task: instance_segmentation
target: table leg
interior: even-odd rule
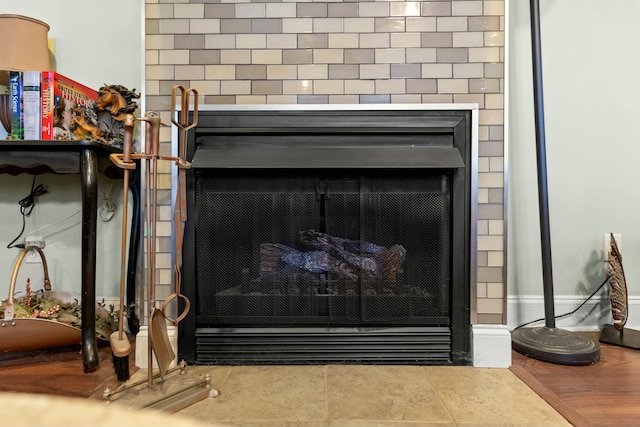
[[[95,286],[96,272],[96,244],[97,210],[97,160],[95,152],[90,149],[86,149],[81,152],[80,164],[82,195],[82,304],[81,312],[82,316],[82,350],[84,366],[84,372],[91,372],[96,370],[99,364],[95,326],[95,316],[96,294]]]

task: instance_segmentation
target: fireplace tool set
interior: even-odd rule
[[[217,389],[211,387],[211,377],[207,374],[204,379],[195,382],[186,380],[184,375],[168,375],[177,371],[181,374],[187,373],[185,361],[170,369],[176,357],[167,329],[167,321],[176,326],[190,311],[190,301],[181,291],[182,245],[187,214],[186,209],[186,181],[185,170],[191,166],[186,159],[186,138],[188,130],[196,126],[198,118],[198,92],[194,89],[188,89],[176,84],[171,91],[172,122],[178,129],[178,156],[162,156],[159,150],[159,135],[161,126],[166,126],[156,112],[148,112],[138,120],[145,123],[145,153],[131,153],[135,118],[130,114],[124,121],[125,135],[122,154],[115,153],[110,156],[111,162],[124,170],[124,205],[126,209],[128,186],[128,171],[136,168],[133,158],[145,161],[145,198],[146,262],[147,302],[150,313],[148,321],[148,372],[147,379],[124,385],[113,391],[107,388],[102,395],[106,401],[116,400],[113,396],[128,391],[135,390],[140,406],[128,398],[127,403],[134,406],[159,408],[174,412],[207,397],[216,397],[219,393]],[[174,161],[178,169],[178,181],[174,211],[174,290],[158,309],[156,302],[156,236],[157,212],[158,161]],[[114,356],[124,356],[130,351],[121,327],[111,338]],[[183,307],[182,312],[174,317],[169,316],[170,303],[175,300],[176,312],[181,299]],[[120,288],[120,324],[122,326],[124,273],[123,269]],[[122,269],[125,263],[126,210],[123,220],[123,248]],[[177,99],[179,95],[181,103],[180,120],[174,119],[177,114]],[[190,120],[189,109],[191,96],[193,96],[193,114]],[[128,374],[121,375],[117,372],[119,380],[126,381]],[[142,393],[139,387],[146,383],[146,393]],[[159,372],[154,374],[154,356]],[[114,366],[119,369],[114,357]]]

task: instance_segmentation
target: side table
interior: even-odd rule
[[[81,178],[82,200],[82,269],[81,273],[82,323],[81,329],[83,365],[85,373],[95,371],[99,365],[95,327],[95,316],[96,244],[96,235],[98,200],[98,188],[97,181],[99,172],[110,178],[122,178],[122,172],[109,161],[110,153],[121,152],[117,148],[91,141],[25,141],[0,141],[0,174],[18,175],[23,173],[36,174],[50,173],[61,174],[79,174]]]

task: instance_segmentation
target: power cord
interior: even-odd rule
[[[555,316],[554,319],[557,319],[568,316],[575,313],[587,303],[593,296],[600,291],[609,280],[610,276],[607,276],[600,286],[576,308],[570,312],[563,314]],[[546,320],[545,318],[540,318],[520,325],[514,328],[514,330],[518,329],[531,324],[534,323]]]
[[[26,217],[30,216],[30,215],[34,208],[36,203],[36,197],[46,194],[48,192],[42,184],[35,186],[36,177],[34,176],[31,188],[31,191],[29,195],[18,202],[20,206],[20,211],[22,215],[22,228],[18,236],[12,241],[7,245],[7,248],[24,248],[24,244],[14,244],[22,235],[24,233],[26,222]]]
[[[101,218],[103,222],[108,222],[113,218],[116,208],[114,204],[110,199],[110,195],[112,187],[112,183],[106,183],[106,188],[104,194],[103,200],[98,210]]]

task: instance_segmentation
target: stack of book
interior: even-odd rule
[[[24,71],[22,72],[10,72],[9,89],[10,93],[11,127],[11,138],[15,140],[71,140],[82,139],[74,130],[88,114],[95,114],[95,102],[98,92],[54,71]]]

